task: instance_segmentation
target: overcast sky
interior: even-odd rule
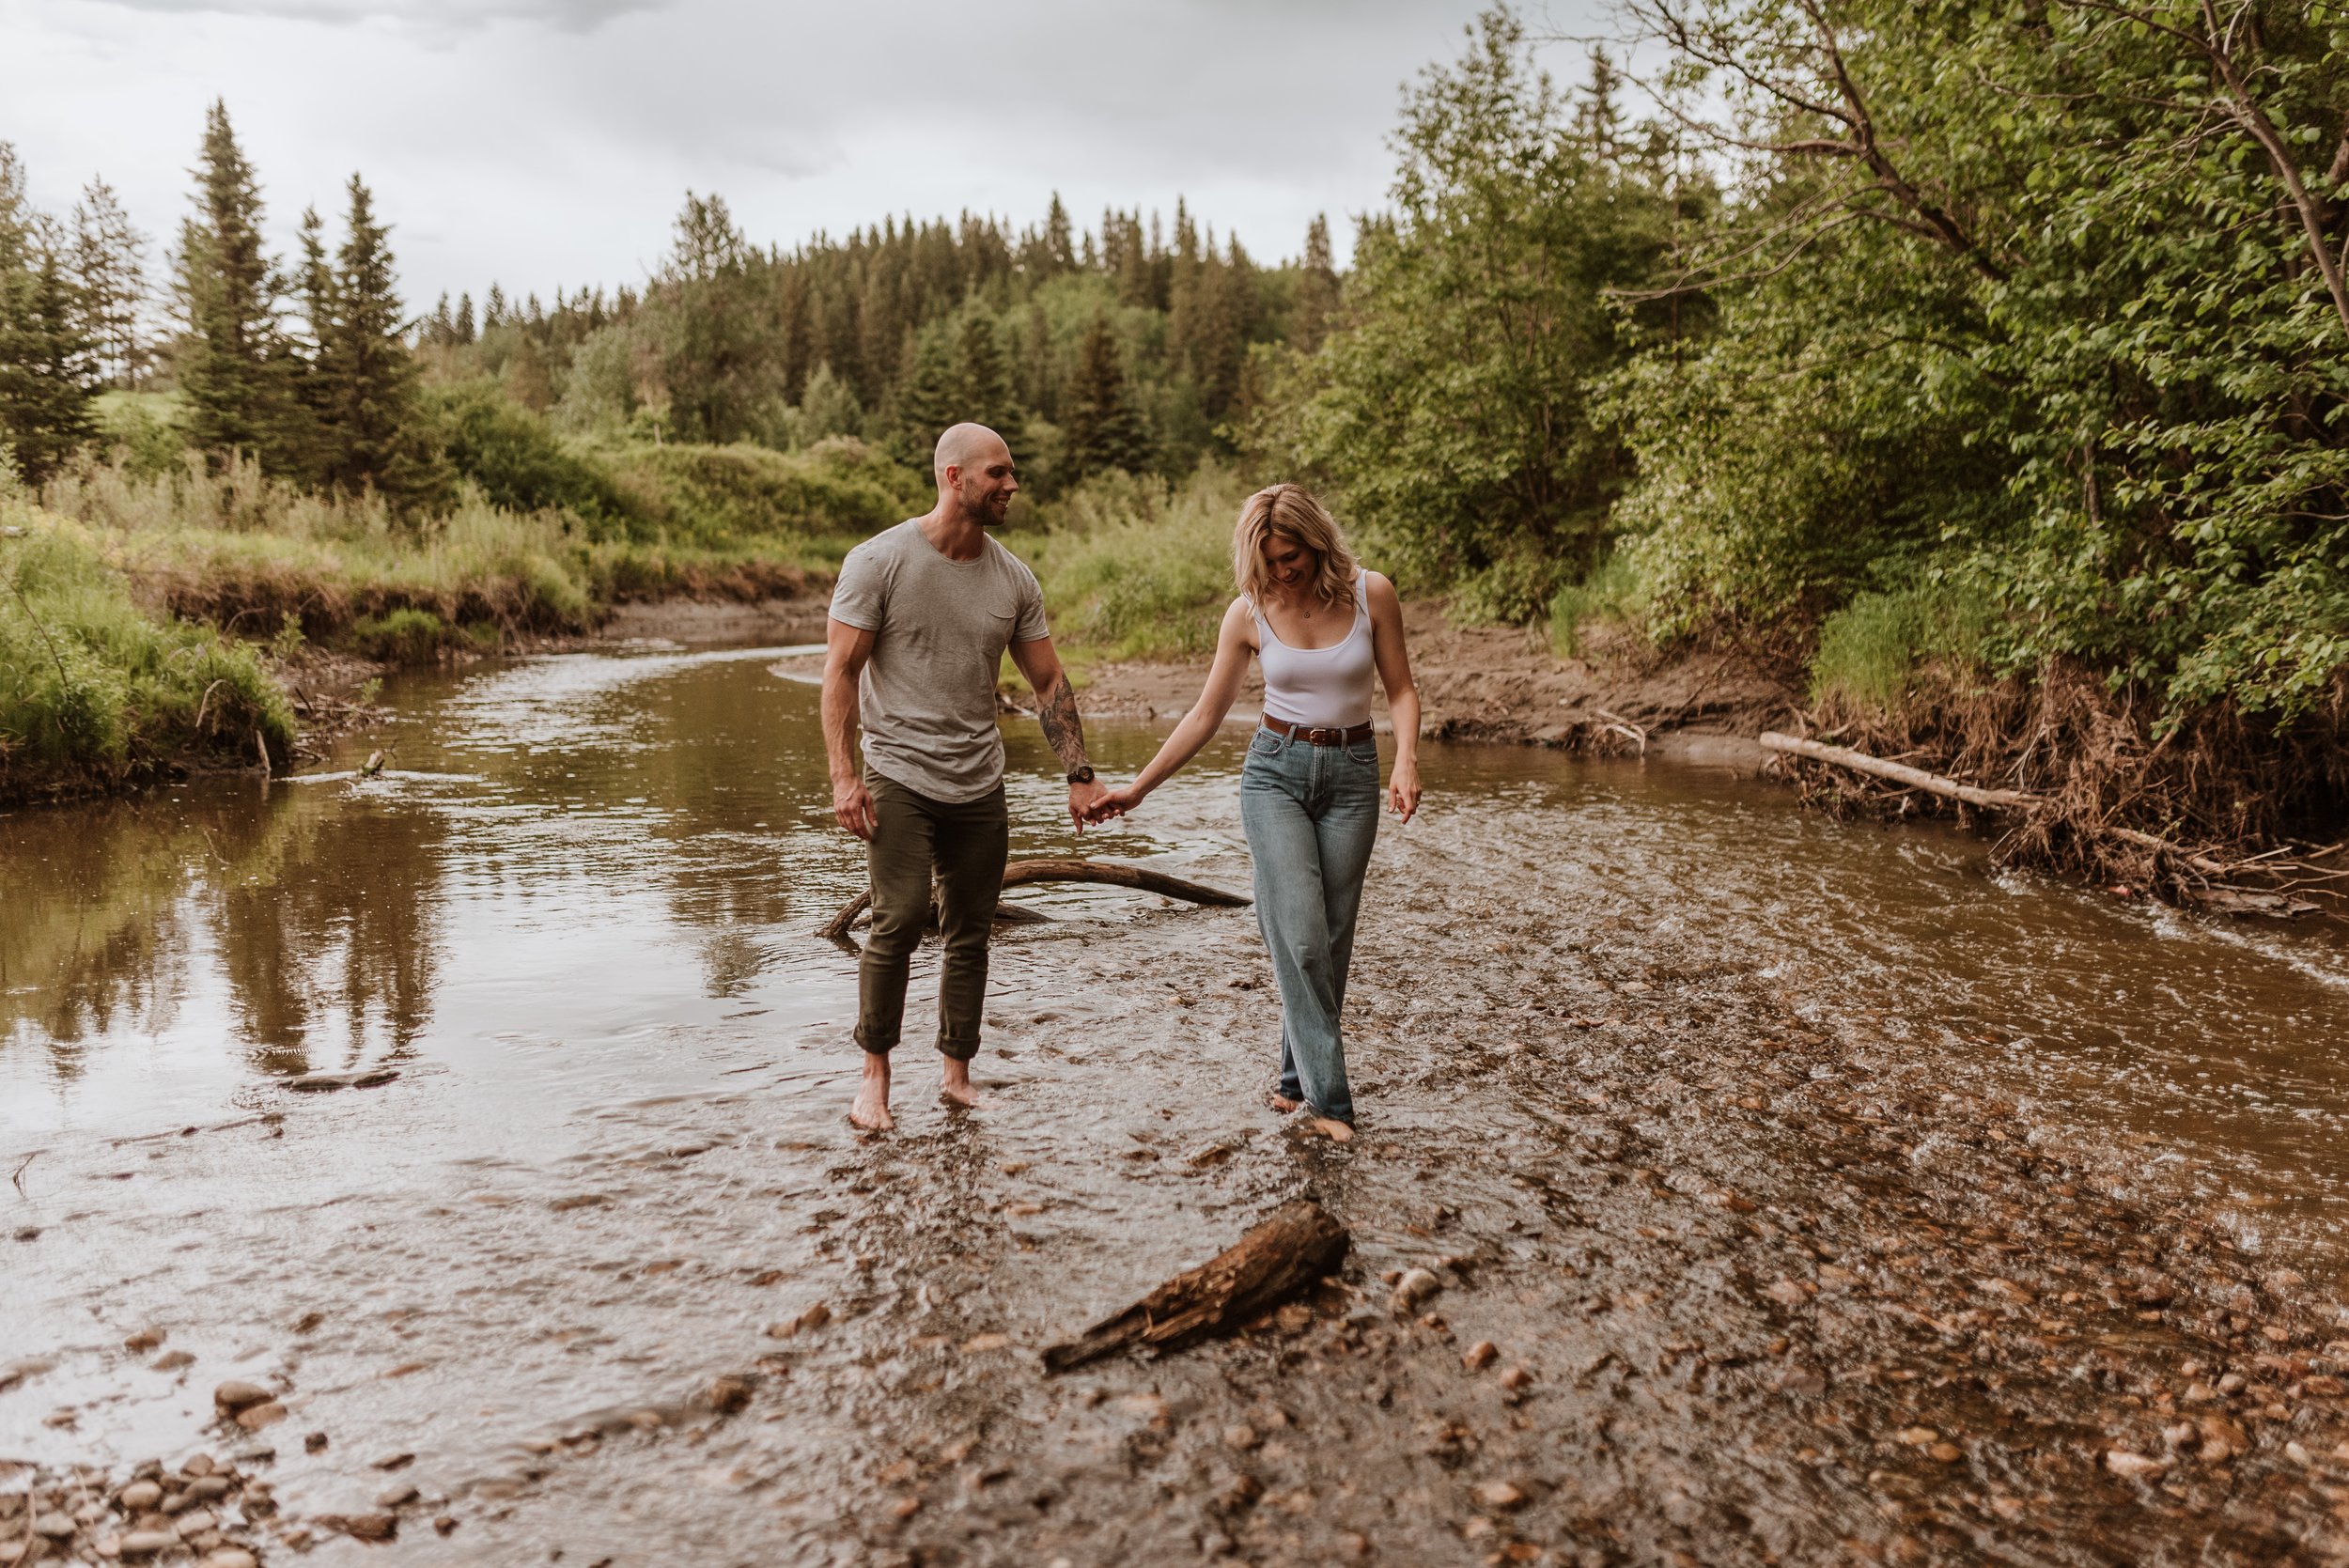
[[[909,211],[924,217],[971,209],[1034,223],[1056,188],[1088,227],[1106,203],[1171,210],[1175,197],[1265,259],[1296,255],[1312,215],[1328,211],[1343,257],[1355,214],[1383,204],[1400,89],[1423,66],[1457,56],[1480,0],[1001,0],[993,6],[718,0],[0,0],[0,139],[15,143],[38,205],[61,214],[94,174],[111,181],[160,256],[185,211],[206,104],[221,96],[259,175],[279,246],[312,202],[339,228],[342,181],[360,170],[392,225],[405,291],[415,303],[499,278],[510,292],[640,280],[660,256],[685,189],[723,194],[754,241],[786,245]],[[1551,0],[1525,8],[1537,26],[1583,27],[1602,0]],[[1562,47],[1557,71],[1579,78],[1578,52]]]

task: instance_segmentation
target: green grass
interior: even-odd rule
[[[15,801],[135,784],[157,776],[181,758],[253,762],[263,740],[280,764],[290,754],[295,729],[289,705],[253,650],[208,628],[160,619],[142,608],[90,531],[20,502],[0,502],[0,801]]]
[[[1837,700],[1866,711],[1881,713],[1898,710],[1913,693],[1921,678],[1964,676],[1979,669],[1981,644],[1993,621],[1993,612],[1939,583],[1925,583],[1890,591],[1860,594],[1822,624],[1812,667],[1812,693],[1814,701]]]
[[[1632,561],[1619,552],[1608,555],[1583,581],[1559,587],[1549,598],[1547,610],[1550,644],[1561,658],[1578,657],[1586,651],[1592,632],[1611,624],[1639,629],[1646,607],[1647,586]]]

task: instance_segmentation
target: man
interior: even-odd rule
[[[938,500],[932,511],[876,535],[846,557],[832,601],[821,708],[837,821],[867,843],[873,924],[860,964],[860,1007],[855,1037],[866,1054],[849,1121],[870,1130],[889,1130],[890,1053],[899,1040],[910,956],[922,938],[935,877],[942,948],[938,1047],[943,1057],[943,1098],[965,1108],[978,1103],[968,1068],[978,1048],[992,924],[1007,858],[1008,822],[995,690],[1004,648],[1038,697],[1042,730],[1067,771],[1069,816],[1080,830],[1104,792],[1088,763],[1074,693],[1049,637],[1040,587],[1032,570],[985,532],[1003,523],[1019,487],[1007,444],[992,429],[966,422],[946,430],[934,450]],[[865,766],[860,774],[854,746],[861,718]]]

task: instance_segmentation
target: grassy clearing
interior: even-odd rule
[[[210,628],[159,620],[145,611],[92,532],[20,502],[0,502],[0,803],[143,783],[183,760],[253,763],[264,746],[277,764],[290,756],[294,735],[293,713],[254,648],[226,639]]]

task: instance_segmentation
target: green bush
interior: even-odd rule
[[[86,531],[21,504],[0,505],[0,800],[14,800],[131,783],[154,776],[189,753],[251,762],[261,737],[278,762],[289,755],[295,731],[290,706],[250,647],[225,641],[211,629],[159,620],[134,602],[127,583]]]
[[[1034,560],[1043,583],[1058,637],[1116,658],[1192,656],[1212,649],[1222,613],[1232,598],[1231,543],[1234,521],[1250,488],[1228,470],[1208,462],[1178,488],[1150,477],[1105,474],[1079,486],[1051,508],[1042,538],[1007,540]]]
[[[801,452],[787,455],[756,445],[641,444],[604,450],[619,482],[644,509],[657,518],[672,538],[710,546],[751,537],[787,536],[858,538],[926,509],[932,499],[926,479],[861,442],[844,437],[820,442]]]
[[[443,648],[457,644],[463,635],[429,611],[399,607],[380,617],[361,618],[350,629],[351,644],[369,658],[399,664],[426,663],[434,660]]]
[[[145,479],[169,473],[183,465],[187,449],[185,435],[178,421],[179,399],[176,395],[116,391],[103,394],[94,401],[94,411],[99,445],[132,473]]]
[[[1622,553],[1610,553],[1580,582],[1563,585],[1551,596],[1547,608],[1550,643],[1560,657],[1576,657],[1584,651],[1586,630],[1593,626],[1610,623],[1643,627],[1648,604],[1648,586],[1632,557]]]
[[[652,521],[646,508],[613,479],[602,464],[574,450],[547,421],[505,395],[496,382],[486,378],[431,387],[423,395],[422,407],[432,430],[458,474],[476,484],[490,505],[515,511],[560,510],[579,520],[591,539],[643,533]]]

